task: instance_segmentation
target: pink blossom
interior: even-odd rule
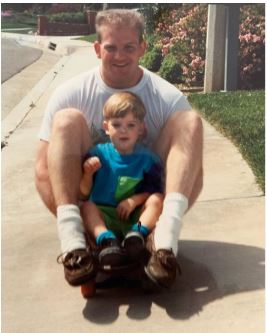
[[[251,40],[252,40],[252,34],[250,33],[246,34],[244,37],[246,42],[247,42]]]
[[[186,38],[184,37],[187,37],[187,32],[184,30],[183,30],[179,32],[179,36],[182,40]]]
[[[169,52],[170,44],[166,44],[168,45],[164,45],[162,49],[162,52],[165,57]]]
[[[193,59],[197,58],[196,57],[194,53],[190,53],[190,57]]]
[[[1,11],[1,17],[11,17],[13,15],[11,10],[7,10],[5,11]]]
[[[183,75],[188,75],[189,71],[188,67],[184,66],[183,67]]]
[[[252,37],[253,42],[255,43],[260,42],[261,38],[258,36],[254,34]]]
[[[172,19],[175,19],[177,15],[177,11],[176,10],[172,10],[174,11],[171,11],[170,15]]]
[[[168,37],[164,38],[162,40],[163,45],[164,44],[168,44],[170,42],[170,38]]]
[[[245,72],[246,72],[250,71],[253,67],[253,65],[251,64],[248,65],[243,68],[244,73]]]

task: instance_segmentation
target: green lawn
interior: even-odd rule
[[[190,94],[188,98],[193,107],[199,111],[207,121],[229,138],[237,146],[241,153],[252,169],[259,185],[263,192],[265,192],[265,119],[264,115],[265,99],[265,95],[264,91],[238,91],[234,92],[220,92],[204,94]]]
[[[84,36],[77,39],[82,40],[92,43],[95,42],[97,38],[96,33],[94,34],[90,34],[92,35]]]
[[[36,16],[26,15],[19,13],[21,14],[13,14],[13,16],[9,17],[1,17],[1,30],[6,29],[10,29],[27,28],[32,29],[37,28],[37,18]]]

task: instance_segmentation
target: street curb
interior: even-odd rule
[[[46,36],[32,35],[18,34],[5,32],[1,32],[1,38],[14,40],[18,42],[19,44],[40,49],[63,56],[69,55],[74,52],[76,47],[88,46],[88,42],[80,41],[74,39],[82,36]],[[56,45],[55,49],[51,49],[50,45],[52,43]]]
[[[14,107],[6,117],[2,121],[1,132],[1,148],[6,147],[8,139],[12,134],[23,122],[27,116],[35,106],[37,102],[54,79],[64,68],[64,66],[70,56],[82,47],[87,47],[89,46],[88,42],[77,40],[72,40],[77,36],[38,36],[8,33],[7,33],[1,32],[1,38],[12,39],[26,46],[38,48],[46,52],[53,53],[62,57],[51,69],[32,89],[23,99],[19,104]],[[51,42],[56,44],[55,50],[51,50],[49,46]]]

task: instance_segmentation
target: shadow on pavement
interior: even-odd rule
[[[175,286],[170,290],[163,290],[157,293],[149,294],[143,294],[142,290],[134,288],[128,289],[122,288],[102,291],[93,298],[88,300],[84,309],[83,314],[86,319],[92,322],[100,324],[107,324],[115,321],[119,316],[119,307],[124,305],[128,306],[127,317],[137,320],[143,320],[149,317],[151,312],[151,308],[153,303],[166,310],[166,313],[173,319],[185,320],[198,313],[202,310],[204,306],[216,300],[238,293],[263,289],[265,280],[264,274],[265,270],[264,266],[265,254],[264,249],[251,246],[207,241],[186,241],[179,241],[180,261],[182,269],[182,275],[177,278]]]

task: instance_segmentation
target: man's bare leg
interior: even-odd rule
[[[59,235],[61,242],[61,246],[62,252],[69,252],[75,249],[86,249],[86,243],[84,233],[83,226],[78,205],[80,180],[82,175],[82,157],[90,146],[91,142],[88,128],[84,117],[81,112],[75,109],[67,109],[59,111],[55,114],[52,128],[52,132],[48,149],[47,157],[48,163],[48,170],[51,184],[57,209],[57,218]]]
[[[192,206],[202,188],[202,171],[203,149],[203,130],[201,118],[194,111],[188,111],[184,112],[176,112],[170,117],[162,131],[157,141],[155,149],[166,164],[166,193],[177,192],[181,193],[187,197],[189,201],[189,206]],[[194,186],[198,183],[197,187]]]
[[[82,155],[87,151],[90,146],[91,142],[89,131],[83,116],[78,110],[73,109],[61,110],[55,115],[50,142],[44,141],[39,142],[35,167],[35,183],[42,200],[48,209],[56,216],[56,207],[62,203],[68,203],[77,204],[77,195],[81,170],[81,162]]]
[[[154,245],[157,252],[153,255],[146,269],[148,275],[154,280],[167,287],[171,286],[175,279],[176,273],[176,269],[174,257],[178,251],[178,247],[177,243],[181,228],[183,215],[193,204],[197,198],[202,188],[202,166],[203,144],[203,133],[202,122],[200,118],[196,113],[187,111],[188,112],[177,112],[170,117],[165,126],[158,140],[155,150],[165,162],[166,168],[166,194],[163,206],[163,210],[155,229],[154,234]],[[165,256],[164,263],[166,258],[170,265],[165,266],[160,259]]]
[[[82,158],[91,145],[91,140],[88,128],[84,117],[81,112],[75,109],[68,109],[57,112],[54,118],[50,143],[48,149],[48,170],[55,200],[56,206],[71,204],[77,205],[78,201],[80,180],[82,175]]]
[[[35,168],[35,182],[36,188],[43,202],[47,208],[52,214],[56,216],[56,205],[53,193],[49,175],[48,171],[47,154],[49,143],[48,141],[40,140],[37,150]]]
[[[84,117],[81,112],[75,109],[65,109],[57,112],[54,117],[50,141],[47,147],[47,180],[50,181],[43,186],[37,186],[42,198],[48,195],[43,190],[51,189],[53,193],[54,205],[56,209],[57,223],[62,252],[61,261],[64,265],[65,276],[68,282],[72,285],[78,285],[84,283],[95,274],[95,267],[91,256],[86,249],[87,245],[84,233],[84,229],[78,205],[80,180],[82,175],[82,159],[91,144],[91,140],[88,128]]]

